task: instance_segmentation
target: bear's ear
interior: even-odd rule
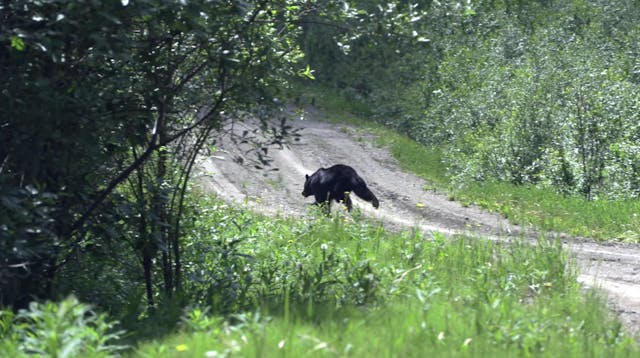
[[[309,175],[307,174],[305,174],[305,179],[309,179]]]

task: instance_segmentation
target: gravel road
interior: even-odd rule
[[[291,123],[294,128],[300,130],[302,140],[284,149],[269,150],[274,170],[256,169],[246,157],[247,144],[238,144],[223,138],[217,145],[219,149],[214,155],[202,158],[200,165],[200,178],[205,187],[234,202],[268,214],[303,216],[307,214],[306,207],[314,198],[302,198],[304,175],[313,173],[316,169],[340,163],[353,166],[380,200],[380,207],[377,211],[370,204],[352,196],[355,207],[359,207],[366,215],[380,220],[388,228],[394,230],[411,227],[418,227],[427,232],[436,231],[448,234],[462,233],[487,239],[502,240],[523,239],[523,229],[506,221],[503,217],[475,207],[464,206],[448,199],[446,195],[425,189],[426,182],[415,175],[402,170],[388,151],[375,145],[371,134],[347,125],[337,125],[322,121],[323,113],[312,109],[307,109],[302,117],[299,112]],[[579,281],[587,287],[601,288],[608,295],[611,308],[640,342],[640,245],[611,242],[603,243],[588,239],[560,236],[566,248],[575,258],[579,268]],[[234,124],[234,131],[239,132],[255,128],[247,122]]]

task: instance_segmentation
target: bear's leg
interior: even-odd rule
[[[352,208],[352,202],[351,200],[348,192],[345,192],[344,199],[344,204],[346,205],[348,213],[349,212],[350,212]]]
[[[332,197],[336,202],[341,203],[346,206],[347,210],[351,211],[352,206],[352,202],[349,196],[349,191],[344,190],[344,186],[337,186],[332,193]]]
[[[315,204],[321,207],[327,216],[328,215],[330,214],[330,209],[331,201],[330,192],[329,194],[328,192],[323,195],[319,194],[315,194],[316,201]]]
[[[375,208],[379,208],[379,202],[377,198],[369,189],[363,179],[358,177],[353,180],[351,184],[353,192],[358,196],[364,200],[372,203]]]
[[[340,203],[344,205],[350,210],[351,202],[348,196],[348,192],[341,191],[337,191],[332,193],[332,198],[338,203]]]

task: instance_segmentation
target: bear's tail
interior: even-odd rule
[[[354,186],[353,191],[357,196],[366,201],[371,202],[374,207],[377,208],[379,207],[379,202],[377,198],[368,188],[364,182],[364,180],[361,180],[359,184]]]

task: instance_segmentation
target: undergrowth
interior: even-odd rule
[[[542,239],[534,245],[515,242],[510,245],[460,236],[448,237],[411,231],[390,234],[377,223],[366,220],[356,209],[350,217],[337,213],[330,218],[311,210],[307,220],[264,217],[201,195],[198,215],[189,223],[183,255],[186,281],[181,295],[161,302],[155,310],[139,315],[136,321],[125,320],[116,327],[103,316],[82,314],[56,315],[60,311],[55,304],[37,305],[17,318],[4,311],[0,317],[2,340],[0,355],[40,354],[59,357],[66,346],[87,347],[82,350],[71,350],[73,356],[102,356],[120,354],[119,346],[129,345],[125,355],[134,357],[305,356],[619,356],[638,356],[638,348],[616,319],[609,315],[603,298],[592,292],[585,294],[576,282],[575,267],[557,242]],[[59,344],[53,339],[62,333],[72,337],[72,343]]]
[[[195,249],[200,244],[216,247],[215,236],[205,235],[212,227],[223,228],[220,237],[237,238],[237,243],[227,254],[240,260],[232,265],[220,265],[220,255],[199,251],[199,260],[217,262],[218,269],[225,272],[231,283],[222,285],[220,274],[202,277],[192,288],[198,301],[184,311],[180,333],[139,345],[130,355],[147,357],[200,356],[451,356],[530,356],[632,356],[638,353],[634,341],[625,334],[620,323],[608,315],[603,299],[594,293],[584,294],[577,283],[574,267],[558,242],[541,239],[536,245],[514,243],[509,245],[459,236],[451,237],[409,231],[397,234],[387,233],[376,224],[359,217],[345,217],[337,214],[329,219],[311,211],[310,220],[260,217],[243,210],[219,210],[211,203],[211,211],[201,217],[192,234]],[[243,285],[241,292],[234,291],[234,282]]]
[[[32,302],[28,309],[23,309],[16,314],[8,310],[0,311],[0,357],[25,357],[29,356],[52,357],[77,357],[81,356],[104,357],[115,355],[124,350],[125,346],[118,344],[125,332],[116,328],[117,323],[109,320],[106,315],[97,313],[88,305],[81,303],[74,297],[70,297],[58,303],[50,302],[41,303]]]

